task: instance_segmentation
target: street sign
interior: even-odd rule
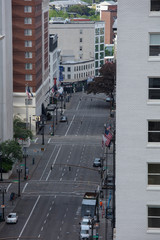
[[[5,205],[1,205],[1,208],[5,208]]]

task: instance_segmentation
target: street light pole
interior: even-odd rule
[[[42,115],[42,145],[44,145],[44,117]]]
[[[3,181],[3,177],[2,166],[2,152],[0,150],[0,157],[1,169],[1,174],[0,181]]]
[[[22,171],[22,167],[21,169],[18,165],[17,169],[18,177],[18,197],[20,197],[20,175]]]
[[[24,176],[24,180],[26,180],[27,179],[26,174],[26,157],[27,159],[26,152],[26,147],[24,147],[24,155],[25,163]]]
[[[2,212],[2,221],[4,221],[5,220],[4,215],[4,207],[5,209],[4,200],[4,193],[6,193],[6,189],[1,189],[0,187],[0,191],[2,194],[2,206],[1,204]]]

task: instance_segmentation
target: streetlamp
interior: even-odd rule
[[[1,170],[1,174],[0,181],[3,181],[2,170],[2,152],[0,150],[0,162],[1,166],[0,164],[1,168],[0,166]]]
[[[4,193],[6,193],[6,189],[5,188],[1,189],[0,187],[0,193],[2,193],[2,206],[1,204],[2,212],[2,221],[4,221],[5,220],[4,215],[4,210],[5,206],[4,201]]]
[[[24,180],[28,179],[27,178],[26,173],[26,157],[27,159],[26,151],[26,147],[24,147],[24,157],[25,163],[24,176]]]
[[[20,175],[22,171],[22,167],[18,166],[17,166],[18,180],[18,197],[20,197]]]

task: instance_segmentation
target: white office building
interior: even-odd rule
[[[77,19],[78,20],[72,21],[66,21],[62,22],[54,21],[50,22],[49,27],[49,34],[58,34],[58,43],[61,50],[61,54],[63,63],[65,62],[69,63],[69,60],[73,65],[73,60],[76,66],[79,63],[88,61],[87,65],[92,63],[94,60],[94,66],[95,70],[93,74],[97,76],[99,68],[104,64],[104,31],[105,23],[102,21],[98,21],[98,22],[82,20],[81,21]],[[76,79],[77,82],[81,79]],[[85,70],[83,74],[87,72]],[[70,79],[64,79],[67,81]],[[72,74],[78,74],[77,73]]]
[[[13,78],[12,57],[12,15],[11,0],[1,0],[0,3],[0,142],[3,141],[14,138],[13,137],[13,85]]]
[[[117,105],[116,134],[116,236],[116,240],[160,240],[160,1],[154,0],[136,0],[132,1],[124,0],[118,0],[118,17],[117,34],[118,38],[117,51],[117,92],[116,101]]]

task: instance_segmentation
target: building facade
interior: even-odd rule
[[[101,14],[100,19],[105,22],[105,44],[113,44],[114,36],[113,25],[117,17],[117,5],[112,5],[114,6],[108,6],[108,9],[106,10],[101,10]]]
[[[11,29],[12,23],[12,13],[11,0],[5,1],[7,0],[1,0],[0,3],[0,142],[3,141],[14,138],[13,137],[13,84],[13,76],[12,78],[13,73],[12,52],[12,27]]]
[[[150,240],[160,240],[160,144],[160,113],[159,109],[160,105],[160,23],[160,1],[150,0],[133,1],[119,0],[118,3],[117,42],[117,85],[116,106],[117,106],[116,117],[116,176],[116,240],[133,240],[137,239]]]
[[[48,20],[49,0],[24,1],[12,0],[12,10],[13,32],[13,83],[14,99],[13,103],[14,107],[14,114],[17,114],[22,117],[31,128],[35,129],[35,116],[40,116],[42,113],[42,104],[44,104],[45,94],[49,88],[49,47],[48,24]],[[28,89],[28,86],[33,95],[29,99],[26,93],[26,89]]]
[[[63,63],[66,57],[66,61],[70,61],[69,60],[77,62],[91,61],[95,60],[95,71],[94,75],[98,75],[98,71],[101,65],[103,65],[104,61],[104,22],[98,21],[100,22],[86,21],[79,21],[63,23],[57,23],[56,20],[53,24],[53,22],[49,24],[49,30],[50,34],[56,34],[58,35],[58,39],[59,47],[61,50],[61,55],[63,59]]]

